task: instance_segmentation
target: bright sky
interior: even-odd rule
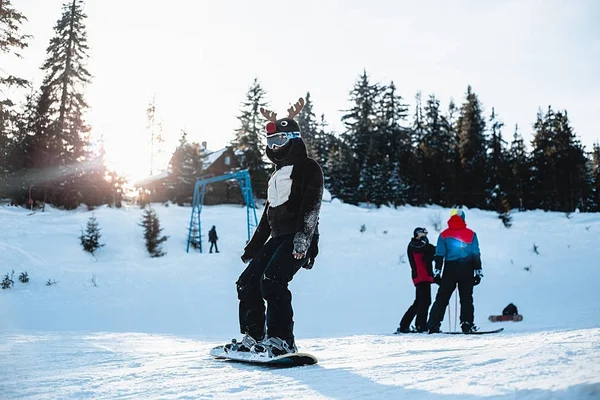
[[[349,108],[348,93],[364,67],[375,82],[387,83],[393,79],[401,95],[413,105],[415,93],[421,89],[424,98],[434,92],[446,107],[450,97],[460,104],[468,84],[472,84],[488,115],[493,105],[505,124],[504,137],[509,140],[517,122],[526,140],[531,140],[532,125],[539,107],[568,110],[572,124],[588,150],[600,137],[597,120],[600,113],[600,4],[597,0],[410,1],[406,0],[309,0],[297,1],[265,0],[87,0],[85,6],[91,58],[88,67],[94,78],[87,94],[94,131],[105,136],[108,155],[116,166],[137,178],[149,172],[146,108],[156,93],[158,119],[163,120],[171,152],[183,128],[189,132],[190,141],[207,141],[210,149],[222,148],[232,139],[239,107],[255,76],[259,79],[274,110],[280,113],[310,90],[317,114],[324,113],[331,126],[340,132],[342,110]],[[35,36],[22,62],[8,61],[25,77],[35,81],[37,87],[42,78],[39,69],[64,0],[19,0],[12,3],[29,18],[24,31]]]

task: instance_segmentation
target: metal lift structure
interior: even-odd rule
[[[258,223],[256,212],[256,206],[254,200],[249,172],[245,169],[220,176],[202,179],[198,179],[195,184],[192,202],[192,207],[186,252],[189,252],[191,244],[194,242],[202,254],[201,214],[204,198],[206,191],[206,186],[212,183],[236,179],[238,183],[246,206],[247,236],[249,241],[252,234]]]

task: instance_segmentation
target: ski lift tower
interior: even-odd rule
[[[258,223],[256,212],[256,206],[254,200],[249,172],[247,169],[238,171],[220,176],[196,180],[192,202],[192,207],[186,252],[189,252],[190,246],[196,238],[198,241],[199,249],[202,254],[201,213],[206,190],[206,186],[212,183],[236,179],[238,181],[246,207],[247,231],[247,237],[249,241],[252,234]],[[194,232],[198,232],[198,238],[194,237]]]

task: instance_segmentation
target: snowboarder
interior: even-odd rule
[[[478,239],[476,233],[467,227],[465,221],[465,214],[463,210],[453,209],[448,224],[448,228],[439,235],[436,248],[435,259],[434,282],[440,285],[433,305],[430,312],[428,323],[429,333],[438,333],[451,295],[458,285],[460,303],[460,316],[461,328],[464,333],[468,333],[478,330],[474,323],[473,287],[480,283],[483,276]]]
[[[211,244],[210,248],[209,253],[213,253],[213,245],[217,254],[219,252],[217,244],[218,236],[217,237],[216,227],[213,225],[209,232],[209,241]]]
[[[308,156],[298,123],[293,119],[305,105],[302,98],[288,110],[287,118],[277,119],[276,113],[261,108],[262,115],[269,121],[266,126],[267,138],[266,155],[276,165],[268,183],[267,198],[261,219],[241,258],[244,263],[251,262],[236,281],[239,304],[239,316],[240,332],[244,335],[241,342],[235,341],[225,347],[239,351],[251,351],[274,356],[297,352],[293,332],[293,317],[292,300],[288,285],[300,268],[311,269],[318,253],[318,224],[323,192],[323,173],[318,163]]]
[[[435,246],[431,245],[427,237],[428,231],[424,228],[418,227],[414,229],[413,237],[408,245],[407,252],[409,262],[411,267],[413,283],[416,289],[415,301],[408,309],[400,321],[400,325],[396,333],[410,333],[410,324],[416,315],[415,327],[417,332],[423,332],[427,331],[427,315],[431,301],[431,284],[433,281],[433,270],[432,266],[435,252]]]

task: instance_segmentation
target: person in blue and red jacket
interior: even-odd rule
[[[440,285],[433,305],[431,309],[427,325],[430,333],[438,333],[450,298],[457,286],[459,291],[461,328],[463,332],[468,333],[478,329],[474,324],[473,287],[479,284],[483,276],[478,238],[476,233],[466,226],[464,210],[451,210],[451,216],[448,222],[448,228],[439,235],[436,248],[434,278],[434,282]]]
[[[427,331],[427,315],[431,301],[431,284],[433,281],[433,270],[432,266],[435,252],[435,246],[431,245],[427,237],[428,232],[425,228],[419,227],[413,231],[413,237],[408,245],[407,252],[412,274],[412,279],[416,289],[415,301],[408,309],[401,320],[400,325],[395,333],[406,333],[410,332],[410,324],[416,315],[415,327],[417,332],[422,332]]]

